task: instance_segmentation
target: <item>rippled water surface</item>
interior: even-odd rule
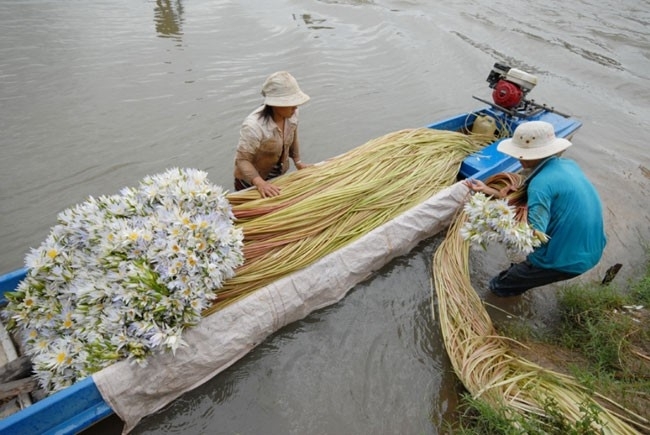
[[[260,86],[266,76],[276,70],[291,70],[312,100],[301,108],[302,159],[315,162],[341,153],[391,131],[418,126],[480,106],[471,96],[490,98],[485,78],[496,61],[536,74],[539,83],[529,97],[575,115],[584,123],[566,156],[577,160],[598,187],[605,205],[609,243],[603,261],[584,279],[599,279],[615,261],[624,265],[617,279],[622,283],[640,271],[645,259],[644,243],[650,240],[648,131],[650,118],[650,1],[427,1],[263,0],[87,1],[0,1],[0,126],[2,150],[0,177],[0,274],[22,266],[25,252],[43,242],[59,212],[94,195],[111,194],[149,175],[176,166],[206,169],[212,182],[231,189],[232,163],[240,122],[261,101]],[[405,434],[439,433],[456,400],[457,384],[446,358],[437,323],[431,314],[430,261],[439,239],[434,238],[356,287],[344,300],[280,331],[224,373],[142,422],[134,434],[256,434],[260,433]],[[502,307],[542,324],[548,321],[553,289],[541,289]],[[502,259],[476,255],[472,264],[479,293],[484,280],[505,265]],[[120,433],[121,423],[114,417],[100,426],[105,433]]]

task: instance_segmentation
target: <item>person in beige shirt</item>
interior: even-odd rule
[[[241,190],[255,185],[262,197],[272,197],[281,194],[281,189],[268,181],[287,172],[289,168],[289,159],[293,159],[295,167],[299,170],[312,165],[301,162],[298,134],[298,107],[311,98],[301,90],[295,78],[285,70],[270,74],[262,86],[263,104],[246,117],[240,129],[240,137],[237,147],[234,164],[235,190]]]

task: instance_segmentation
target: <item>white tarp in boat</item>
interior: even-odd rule
[[[184,334],[188,346],[178,349],[175,356],[170,353],[161,354],[150,358],[146,368],[123,360],[94,374],[93,378],[104,399],[125,423],[123,434],[131,431],[142,418],[159,410],[183,394],[205,383],[241,358],[274,332],[286,325],[306,317],[311,312],[338,302],[357,284],[363,281],[394,258],[408,253],[421,241],[438,233],[449,225],[454,215],[464,202],[469,189],[459,182],[443,190],[422,203],[339,250],[326,256],[309,266],[283,278],[212,314]]]

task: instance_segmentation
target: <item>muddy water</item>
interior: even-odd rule
[[[58,212],[93,195],[110,194],[171,166],[194,167],[208,171],[211,182],[231,188],[232,159],[241,121],[260,101],[260,84],[269,73],[283,69],[291,71],[312,99],[301,110],[302,159],[316,163],[391,131],[422,125],[478,106],[472,95],[490,98],[485,78],[496,60],[535,74],[539,83],[529,97],[575,115],[585,123],[565,156],[576,159],[595,183],[605,203],[609,243],[602,262],[583,279],[598,280],[613,262],[625,265],[616,280],[622,284],[641,270],[650,233],[648,128],[650,124],[650,2],[644,1],[511,2],[507,1],[254,1],[97,1],[89,2],[35,0],[0,3],[0,126],[2,149],[0,177],[0,273],[21,267],[25,252],[44,240]],[[455,401],[458,387],[442,347],[438,325],[431,314],[430,261],[439,239],[435,237],[356,287],[344,300],[280,331],[230,369],[141,423],[135,434],[439,433]],[[540,326],[552,320],[553,288],[541,289],[513,302],[491,300],[483,288],[486,279],[505,265],[505,258],[498,253],[472,255],[473,279],[480,294],[489,301]],[[121,424],[112,418],[99,428],[107,433],[119,433]]]

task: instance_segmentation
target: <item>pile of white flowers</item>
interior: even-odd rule
[[[533,229],[527,222],[517,220],[515,207],[509,205],[506,199],[493,199],[480,192],[473,194],[464,206],[467,219],[461,228],[460,233],[464,240],[468,240],[474,245],[486,249],[490,242],[498,242],[505,247],[507,255],[511,258],[516,258],[531,253],[534,249],[547,241],[546,235]]]
[[[199,323],[202,311],[216,298],[218,290],[243,262],[243,232],[233,225],[234,215],[222,189],[208,182],[206,173],[195,169],[175,169],[160,174],[146,177],[137,188],[125,188],[117,195],[92,198],[59,214],[58,221],[43,244],[26,255],[27,275],[15,292],[6,294],[10,304],[4,309],[11,328],[17,330],[25,352],[30,355],[41,387],[48,392],[57,391],[119,360],[128,359],[144,365],[150,353],[176,349],[184,344],[181,334],[185,328]]]

